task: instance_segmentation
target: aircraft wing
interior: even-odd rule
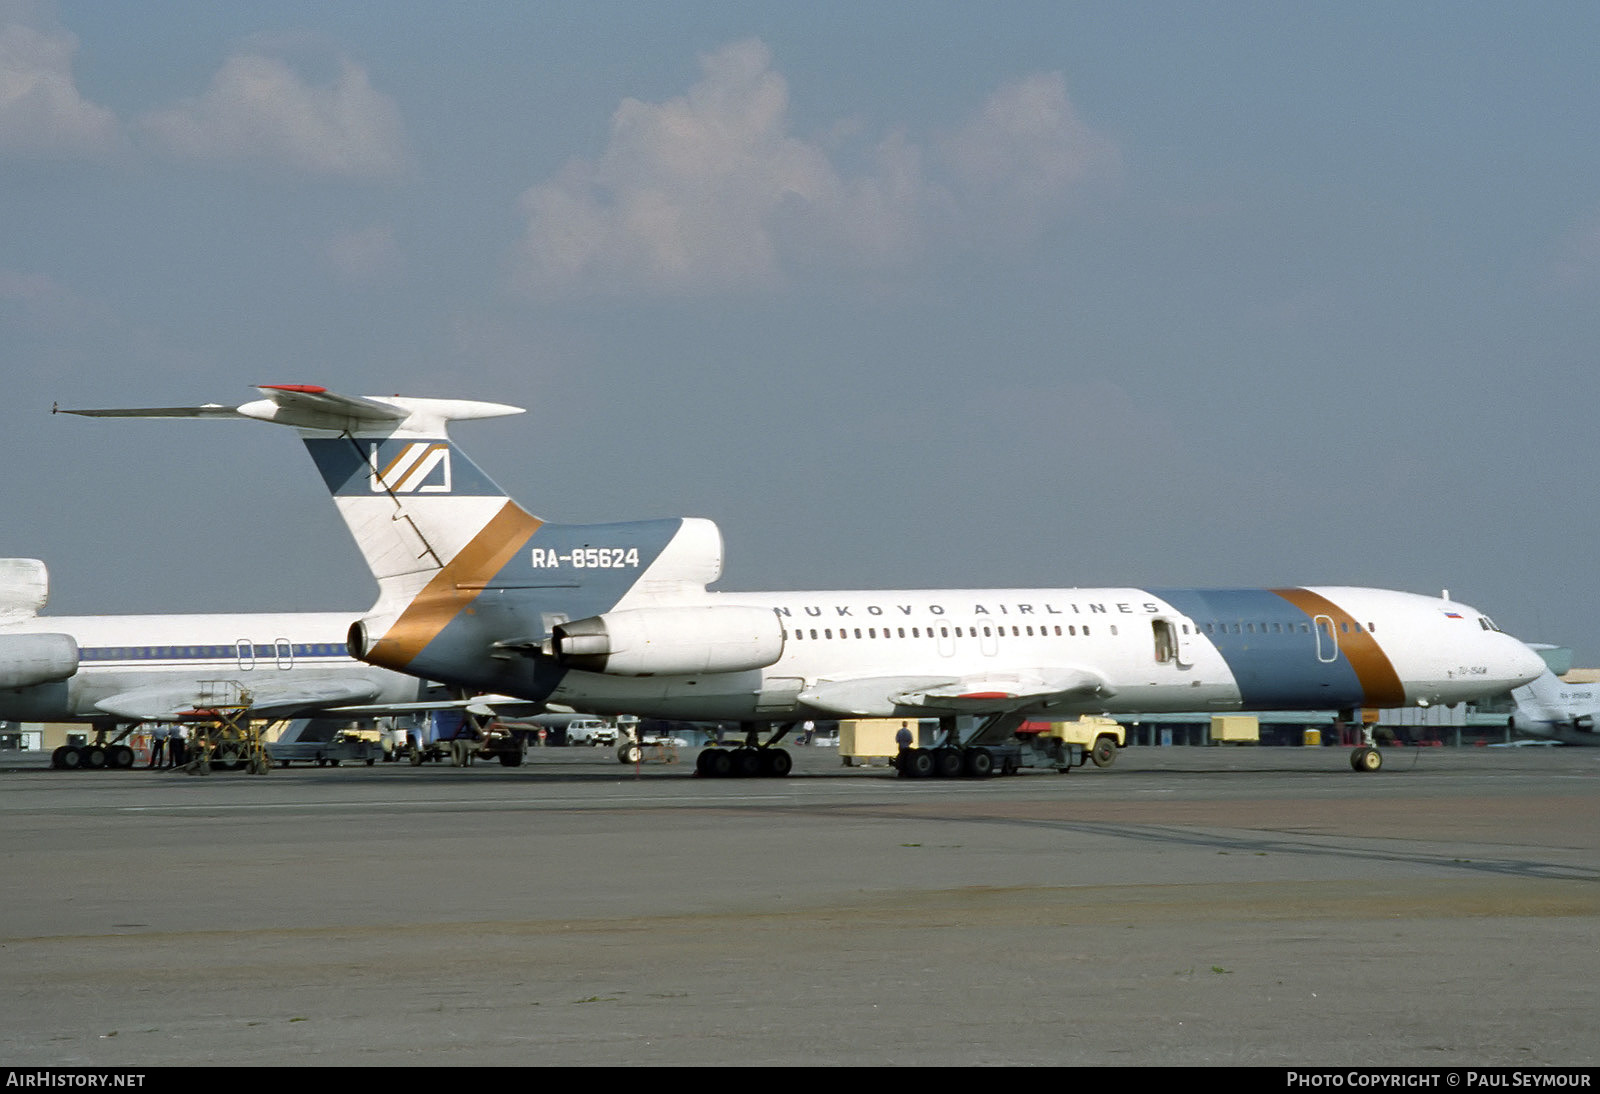
[[[321,682],[304,686],[268,687],[249,692],[223,695],[190,687],[157,686],[120,693],[99,701],[94,705],[107,713],[138,721],[173,721],[221,706],[247,705],[252,716],[269,717],[324,710],[342,705],[370,702],[379,695],[379,687],[367,681],[353,680],[347,683]]]
[[[837,715],[861,717],[892,716],[897,708],[896,696],[921,688],[933,688],[956,685],[959,681],[950,677],[916,677],[897,676],[847,679],[821,680],[798,696],[799,701],[811,707]]]
[[[328,708],[324,713],[342,715],[390,715],[450,709],[460,709],[481,717],[529,717],[546,712],[550,709],[546,704],[504,695],[489,694],[459,699],[423,701],[403,703],[343,705]]]
[[[1103,676],[1081,667],[962,677],[880,677],[822,680],[800,694],[799,700],[817,709],[844,716],[885,717],[905,712],[906,708],[920,708],[932,714],[987,714],[1044,708],[1055,703],[1083,702],[1112,693]]]

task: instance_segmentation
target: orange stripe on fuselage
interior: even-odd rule
[[[1332,601],[1301,587],[1270,590],[1304,612],[1314,620],[1317,615],[1327,616],[1339,627],[1334,633],[1338,646],[1355,672],[1365,695],[1365,704],[1372,706],[1400,706],[1405,704],[1404,687],[1394,666],[1366,626]]]
[[[515,502],[508,501],[474,538],[428,582],[382,638],[373,644],[365,660],[372,664],[403,670],[440,632],[479,596],[488,583],[544,523],[521,509]]]

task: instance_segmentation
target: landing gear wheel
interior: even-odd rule
[[[792,758],[786,750],[780,749],[764,749],[760,751],[761,761],[761,775],[768,777],[786,777],[792,769],[793,763]]]
[[[630,742],[626,742],[618,748],[618,761],[626,765],[639,763],[642,759],[642,749],[640,745]]]
[[[739,748],[733,753],[732,760],[733,776],[740,778],[748,778],[760,775],[762,770],[762,759],[759,750],[752,748]]]
[[[1355,749],[1351,757],[1352,768],[1358,772],[1371,773],[1379,771],[1383,764],[1382,754],[1379,749],[1367,746]]]
[[[136,759],[133,749],[125,744],[110,747],[107,757],[108,765],[115,769],[125,770],[130,769],[135,765]]]
[[[967,753],[965,759],[966,774],[973,778],[986,778],[993,774],[995,765],[993,755],[984,748],[972,748]]]
[[[68,770],[76,769],[81,766],[81,756],[77,748],[69,745],[64,745],[55,749],[52,753],[51,764],[53,768]]]
[[[962,755],[958,750],[949,748],[941,748],[934,751],[934,773],[937,778],[955,778],[961,776],[963,765]]]
[[[1091,752],[1091,758],[1095,766],[1103,768],[1111,766],[1116,758],[1116,748],[1115,741],[1109,736],[1101,736],[1096,739]]]
[[[730,751],[720,748],[706,749],[697,761],[697,772],[709,777],[720,778],[730,777],[733,773],[734,767],[733,756]]]
[[[924,778],[933,776],[935,769],[934,755],[931,751],[923,749],[912,749],[906,755],[904,761],[904,769],[910,777],[919,778]]]
[[[81,751],[82,761],[82,766],[92,769],[101,769],[107,765],[107,751],[104,747],[96,745],[87,746]]]

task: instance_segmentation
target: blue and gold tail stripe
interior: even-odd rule
[[[504,491],[446,438],[419,439],[309,436],[303,441],[331,494],[338,497],[370,496],[392,494],[396,496],[505,497]]]

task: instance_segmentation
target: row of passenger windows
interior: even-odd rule
[[[1243,633],[1256,634],[1311,633],[1311,626],[1310,622],[1291,623],[1274,622],[1270,623],[1215,623],[1209,622],[1202,625],[1205,634],[1238,634]],[[1358,622],[1343,621],[1339,625],[1340,633],[1363,633],[1363,626]],[[1369,621],[1365,628],[1365,632],[1375,632],[1375,625]]]
[[[862,628],[814,629],[796,629],[785,634],[785,640],[822,640],[854,638],[861,639],[979,637],[980,627],[939,627]],[[1254,622],[1208,622],[1195,625],[1195,629],[1208,635],[1225,634],[1311,634],[1312,623]],[[1091,635],[1091,629],[1088,625],[1023,626],[1011,625],[1009,631],[1011,636],[1018,637]],[[1369,622],[1364,629],[1359,622],[1344,621],[1339,624],[1340,633],[1375,632],[1376,626]],[[982,637],[1003,637],[1008,634],[1006,626],[982,626]],[[1114,636],[1118,633],[1116,625],[1109,625],[1109,633]],[[1183,624],[1183,634],[1190,633],[1189,624]]]
[[[241,643],[226,645],[111,647],[79,648],[80,661],[211,659],[234,659],[245,660],[296,657],[345,656],[348,648],[343,644],[260,644]]]
[[[797,629],[785,634],[785,640],[816,640],[856,638],[861,639],[979,637],[980,628],[975,626],[935,627],[864,628],[839,628],[836,635],[832,628],[812,629]],[[1054,636],[1069,636],[1088,635],[1092,632],[1089,626],[1019,626],[1010,626],[1010,636],[1047,637],[1053,632]],[[983,626],[980,631],[983,637],[1005,637],[1007,628],[1003,626]],[[1111,625],[1110,634],[1117,634],[1116,625]]]

